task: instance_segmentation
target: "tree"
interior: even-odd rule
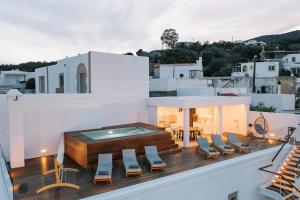
[[[136,53],[137,56],[147,56],[147,52],[142,49],[139,49]]]
[[[134,54],[130,52],[126,52],[128,53],[124,53],[124,55],[129,55],[133,56]]]
[[[169,48],[174,48],[179,38],[179,37],[175,29],[165,29],[163,33],[160,39],[161,39],[162,43],[163,44],[164,44]]]
[[[279,71],[279,76],[291,76],[291,71],[287,70],[283,68],[282,67]]]
[[[31,78],[27,80],[26,83],[25,89],[30,89],[34,90],[35,88],[35,79],[33,78]]]

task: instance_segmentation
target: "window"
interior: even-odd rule
[[[245,64],[243,67],[243,72],[247,72],[247,66]]]
[[[45,93],[45,77],[43,76],[39,76],[39,93]]]
[[[60,73],[58,79],[59,77],[59,85],[57,89],[56,87],[56,93],[64,93],[64,74],[62,73]]]
[[[59,75],[59,88],[63,89],[64,87],[64,74],[62,73],[60,74]]]
[[[268,67],[269,71],[275,71],[275,66],[273,65],[271,65]]]
[[[235,192],[228,195],[228,200],[238,200],[238,192]]]
[[[190,70],[190,78],[196,78],[200,76],[200,70]]]
[[[84,64],[80,63],[77,69],[77,92],[80,93],[87,93],[87,72],[85,67]]]
[[[292,62],[296,62],[296,58],[294,57],[292,57]]]

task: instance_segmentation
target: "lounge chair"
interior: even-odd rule
[[[223,154],[233,154],[235,150],[233,148],[229,146],[224,144],[220,135],[212,135],[211,138],[212,136],[213,145]]]
[[[97,181],[103,181],[107,182],[112,183],[112,154],[99,154],[98,157],[98,164],[97,168],[93,182],[95,185]]]
[[[235,149],[241,153],[246,152],[250,152],[250,146],[248,144],[244,144],[239,141],[235,134],[229,133],[227,137],[229,144]]]
[[[158,153],[157,148],[156,146],[145,146],[145,152],[146,158],[149,163],[151,168],[151,172],[156,169],[163,169],[165,170],[167,166],[165,162],[161,159]]]
[[[203,138],[199,137],[197,138],[198,146],[198,150],[204,153],[205,153],[207,159],[211,157],[212,158],[220,158],[220,152],[215,149],[216,148],[210,147],[210,146],[208,142],[207,138]]]
[[[136,154],[134,149],[123,149],[122,151],[124,167],[125,167],[125,177],[127,178],[128,175],[142,175],[142,170],[139,165],[136,158]]]

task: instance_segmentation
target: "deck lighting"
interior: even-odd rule
[[[47,149],[41,149],[41,153],[46,153],[47,151]]]

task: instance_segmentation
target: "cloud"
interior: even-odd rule
[[[181,41],[204,41],[208,40],[212,41],[238,39],[246,39],[260,35],[286,32],[300,26],[300,0],[264,0],[228,0],[224,1],[214,0],[191,0],[187,1],[179,0],[111,0],[107,1],[91,0],[82,1],[76,0],[63,0],[59,1],[47,0],[28,0],[24,1],[14,0],[7,1],[0,0],[0,63],[17,63],[32,60],[54,60],[92,50],[119,53],[123,53],[128,51],[135,52],[140,48],[147,50],[159,49],[161,45],[159,38],[165,28],[176,28]]]

